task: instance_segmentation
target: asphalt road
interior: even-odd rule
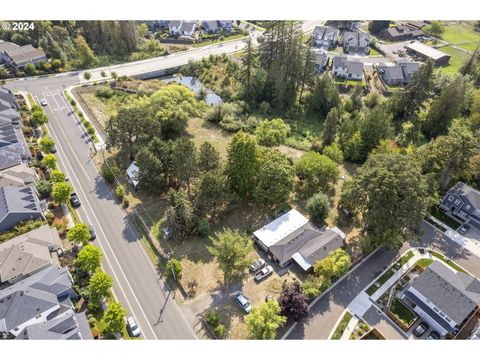
[[[128,221],[125,213],[121,208],[110,188],[105,182],[90,159],[91,149],[77,118],[71,115],[71,109],[59,89],[38,94],[34,93],[35,98],[46,98],[49,105],[45,107],[45,111],[50,120],[48,125],[51,135],[55,139],[58,149],[60,167],[67,173],[82,203],[78,213],[82,221],[92,225],[97,233],[96,243],[104,253],[103,267],[114,279],[114,291],[119,300],[138,321],[145,339],[194,339],[195,335],[188,321],[184,319],[176,303],[170,295],[168,289],[158,275],[136,233]]]
[[[310,314],[304,321],[298,323],[296,327],[292,330],[287,339],[327,339],[342,313],[350,302],[373,280],[392,263],[396,256],[403,253],[412,247],[427,247],[441,252],[457,263],[475,276],[480,277],[480,259],[476,256],[453,241],[437,230],[425,224],[422,226],[423,235],[420,241],[414,241],[407,243],[398,251],[391,251],[381,250],[369,258],[319,300],[311,309]]]

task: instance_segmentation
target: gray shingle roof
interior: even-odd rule
[[[51,266],[43,270],[30,276],[19,282],[7,288],[0,290],[0,331],[11,332],[15,335],[19,334],[19,338],[24,338],[29,332],[22,334],[25,330],[21,327],[26,321],[35,320],[36,324],[45,323],[49,324],[46,328],[42,330],[44,334],[54,326],[58,326],[56,330],[67,329],[70,319],[63,325],[59,325],[68,318],[73,308],[72,302],[65,295],[72,297],[74,293],[71,289],[72,281],[67,269]],[[45,316],[39,317],[42,312]]]
[[[413,288],[434,304],[437,307],[458,324],[462,323],[465,319],[480,302],[480,281],[471,275],[460,272],[456,272],[448,266],[439,261],[434,261],[428,268],[412,281],[409,288]]]
[[[0,188],[0,221],[9,213],[37,212],[41,212],[41,211],[38,199],[32,187],[18,187],[4,186]]]
[[[459,182],[448,192],[451,193],[457,194],[464,197],[468,199],[473,206],[477,209],[480,209],[480,191],[477,190],[462,182]]]
[[[57,256],[51,253],[51,251],[61,247],[61,240],[55,228],[50,228],[47,224],[39,228],[0,244],[0,284],[9,281],[20,276],[26,276],[44,268],[50,264],[59,265]]]

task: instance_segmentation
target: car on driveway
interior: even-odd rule
[[[141,333],[141,329],[140,328],[133,317],[129,317],[127,320],[127,327],[129,332],[131,336],[136,337],[140,336]]]
[[[463,235],[467,233],[470,229],[470,225],[466,224],[463,224],[458,231],[459,234]]]
[[[48,104],[46,99],[42,99],[40,102],[41,105],[43,106],[47,106]]]
[[[251,312],[251,305],[248,300],[240,291],[236,291],[233,295],[234,295],[235,300],[237,303],[242,309],[247,314]]]
[[[93,227],[90,225],[89,224],[90,240],[91,241],[92,241],[96,239],[96,234]]]
[[[70,196],[70,202],[71,204],[74,208],[78,208],[81,204],[81,203],[76,193],[72,193]]]
[[[436,331],[432,331],[428,336],[426,339],[427,340],[436,340],[440,339],[440,334]]]
[[[423,322],[422,322],[414,329],[413,333],[416,337],[420,337],[429,329],[429,325],[427,323]]]
[[[256,282],[260,282],[261,281],[273,273],[273,269],[272,266],[268,265],[267,265],[258,272],[255,275],[254,279]]]
[[[250,267],[250,271],[254,273],[259,271],[265,264],[265,260],[261,259],[257,259],[254,263],[252,263]]]

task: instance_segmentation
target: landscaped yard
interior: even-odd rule
[[[416,320],[417,316],[415,313],[402,303],[399,299],[395,298],[394,298],[391,305],[390,310],[398,319],[408,327],[412,325],[412,323]]]
[[[347,311],[342,318],[334,332],[331,339],[338,340],[340,339],[348,324],[352,318],[354,316],[349,312]]]
[[[422,259],[419,259],[415,264],[425,269],[432,263],[433,263],[434,260],[426,258]]]
[[[199,42],[192,45],[194,47],[200,47],[208,45],[216,44],[220,44],[229,41],[245,38],[247,38],[247,36],[243,34],[236,34],[234,35],[227,36],[222,39],[223,40],[215,39],[209,39],[202,42]]]
[[[431,215],[445,224],[454,230],[458,228],[461,224],[461,223],[452,218],[445,213],[444,211],[437,207],[434,207],[432,210]]]
[[[439,259],[444,262],[457,271],[465,273],[467,273],[466,271],[454,262],[451,260],[447,258],[442,254],[438,252],[434,251],[430,251],[431,255]]]

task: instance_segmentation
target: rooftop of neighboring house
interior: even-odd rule
[[[399,64],[402,68],[405,74],[405,75],[410,76],[412,75],[421,67],[422,63],[418,62],[414,62],[403,60],[399,61],[398,62],[398,66]]]
[[[329,35],[336,34],[338,37],[339,33],[339,30],[335,28],[327,26],[316,26],[313,32],[313,36],[318,39],[320,40],[324,38]]]
[[[462,182],[458,182],[457,184],[448,191],[448,194],[453,195],[458,195],[462,197],[465,197],[472,205],[474,207],[478,210],[480,210],[480,191],[475,189],[472,187]]]
[[[343,35],[343,38],[344,42],[353,47],[367,47],[370,43],[371,38],[369,34],[362,32],[357,32],[345,31]]]
[[[10,160],[9,158],[5,158],[0,149],[0,186],[28,186],[34,183],[36,178],[34,169],[27,166],[25,163],[21,162],[21,157],[20,159],[20,163],[14,166],[5,169],[1,169],[2,162],[5,166],[6,164],[5,159]],[[17,158],[13,158],[14,161]]]
[[[91,339],[92,335],[83,313],[75,314],[71,299],[75,299],[76,295],[72,288],[72,279],[67,268],[60,268],[56,266],[50,266],[0,291],[0,331],[13,334],[19,339]]]
[[[136,163],[137,162],[132,162],[128,168],[127,168],[126,172],[128,176],[128,177],[134,186],[137,186],[139,182],[138,176],[139,174],[139,168]]]
[[[318,65],[323,66],[327,63],[328,57],[326,53],[321,51],[320,52],[316,52],[315,57],[315,63]]]
[[[3,170],[13,167],[14,167],[22,163],[22,157],[20,153],[21,152],[15,151],[19,149],[15,148],[11,149],[11,146],[5,146],[7,147],[0,148],[0,171]]]
[[[168,22],[168,26],[170,27],[174,27],[176,28],[180,27],[180,26],[182,23],[182,21],[178,20],[172,20]]]
[[[0,40],[0,52],[3,52],[8,50],[12,50],[18,48],[19,46],[13,43]]]
[[[27,327],[15,338],[19,340],[89,340],[94,339],[92,335],[85,312],[79,313],[75,313],[72,308],[66,307],[63,312],[62,312],[52,319],[45,322],[34,324]]]
[[[0,221],[4,218],[10,213],[20,213],[41,212],[39,201],[32,187],[24,187],[2,186],[0,189]]]
[[[378,67],[378,71],[385,80],[399,80],[403,81],[404,80],[404,76],[402,67],[399,65],[392,65],[380,64]]]
[[[5,103],[9,104],[11,109],[15,109],[17,110],[19,109],[18,104],[12,91],[4,87],[0,87],[0,99],[4,105]]]
[[[5,53],[11,58],[14,63],[19,64],[29,63],[31,61],[35,61],[42,58],[46,57],[44,50],[34,48],[31,44],[25,45],[17,48],[6,50]]]
[[[203,26],[208,28],[211,29],[215,29],[219,27],[218,21],[216,20],[211,20],[207,21],[204,21],[202,22]]]
[[[440,261],[434,261],[430,266],[411,282],[407,290],[414,289],[423,296],[444,313],[458,324],[462,323],[480,302],[480,281],[476,278],[469,274],[453,270],[452,268]]]
[[[410,43],[406,45],[406,48],[415,51],[415,52],[423,55],[434,60],[440,59],[441,58],[445,56],[450,56],[450,55],[417,41],[412,42],[414,43]]]
[[[182,21],[179,31],[182,32],[195,32],[196,22],[192,21]]]
[[[59,265],[57,254],[52,252],[62,246],[60,238],[56,229],[45,225],[41,227],[2,243],[0,243],[0,284],[10,281],[16,277],[30,275],[50,264]]]

